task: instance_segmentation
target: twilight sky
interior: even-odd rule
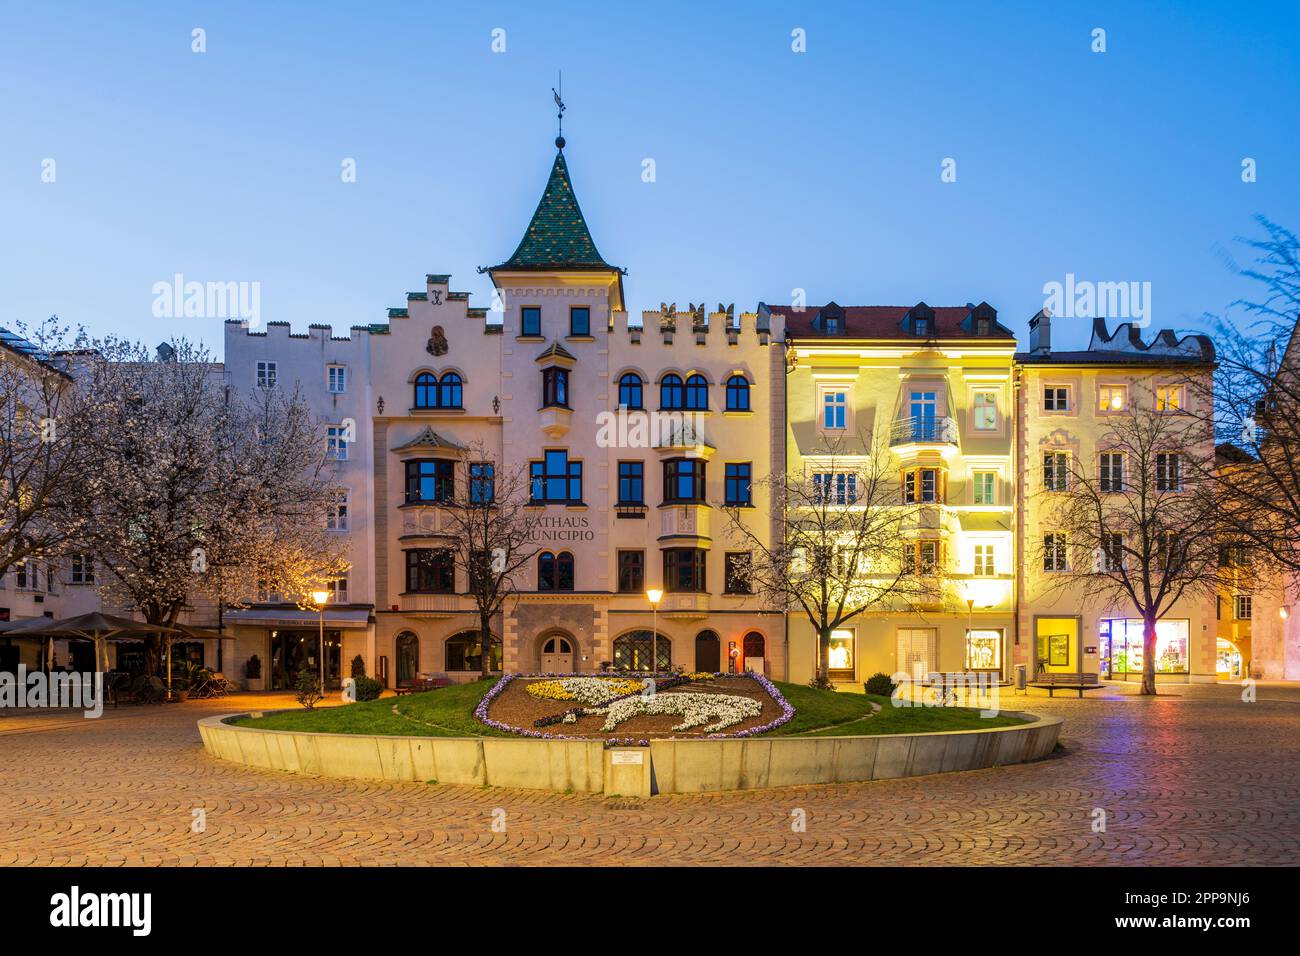
[[[511,254],[540,195],[555,150],[551,88],[564,70],[566,154],[579,200],[605,259],[630,269],[625,285],[633,313],[665,301],[784,303],[801,287],[810,303],[951,305],[987,299],[1020,336],[1051,281],[1150,282],[1153,326],[1191,330],[1253,288],[1229,268],[1248,259],[1234,237],[1253,234],[1259,212],[1300,230],[1300,3],[1012,4],[621,3],[594,14],[595,3],[534,3],[49,3],[0,6],[0,326],[55,314],[98,335],[114,332],[155,342],[181,334],[220,347],[221,319],[155,317],[153,284],[173,280],[260,282],[261,320],[350,325],[379,321],[431,272],[443,272],[479,306],[489,304],[489,282],[473,270]],[[1053,327],[1058,348],[1086,344],[1089,319],[1060,320]],[[206,53],[191,52],[194,28],[206,30]],[[1242,182],[1243,159],[1255,160],[1258,181]],[[805,30],[806,53],[792,52],[793,30]],[[1105,29],[1105,53],[1092,52],[1094,28]],[[944,160],[955,160],[956,182],[941,181]],[[341,181],[346,159],[356,160],[356,182]],[[654,160],[655,182],[643,182],[644,160]],[[496,28],[504,31],[505,52],[492,52]]]

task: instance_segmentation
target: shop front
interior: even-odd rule
[[[1120,680],[1141,680],[1145,662],[1144,629],[1142,619],[1103,619],[1098,622],[1098,633],[1102,662],[1102,677]],[[1156,623],[1155,674],[1185,679],[1189,673],[1190,657],[1190,621],[1186,619],[1162,619]]]

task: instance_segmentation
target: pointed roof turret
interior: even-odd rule
[[[618,268],[607,263],[598,252],[573,191],[562,146],[563,140],[557,139],[558,150],[543,194],[524,235],[512,256],[501,264],[489,267],[481,271],[548,271],[561,270],[622,272]]]

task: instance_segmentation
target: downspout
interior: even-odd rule
[[[1015,417],[1014,435],[1015,439],[1015,471],[1012,477],[1014,483],[1012,520],[1013,526],[1013,540],[1015,544],[1016,571],[1013,581],[1013,648],[1012,677],[1021,642],[1021,597],[1024,572],[1023,507],[1022,495],[1025,483],[1023,441],[1023,416],[1021,412],[1022,370],[1017,364],[1014,369],[1012,410]],[[1036,675],[1029,674],[1030,680]]]

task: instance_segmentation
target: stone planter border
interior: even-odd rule
[[[602,740],[556,740],[381,736],[263,730],[229,723],[248,714],[207,717],[197,723],[205,749],[214,757],[256,768],[339,778],[418,782],[649,797],[654,794],[711,792],[882,780],[1015,764],[1043,758],[1054,751],[1063,719],[1008,711],[1031,720],[1028,724],[982,730],[857,737],[796,737],[652,740],[649,747],[606,748]]]

